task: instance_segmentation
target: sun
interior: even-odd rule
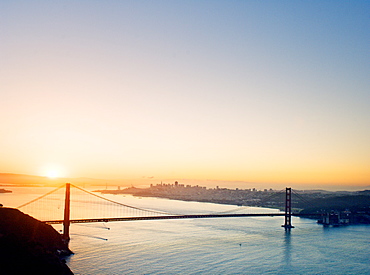
[[[60,175],[59,171],[55,170],[49,170],[51,171],[47,171],[46,176],[49,178],[54,179],[60,177]]]
[[[45,165],[42,169],[41,175],[46,177],[50,179],[54,179],[64,177],[65,175],[63,167],[59,166],[61,165],[57,165],[53,164],[55,165]]]

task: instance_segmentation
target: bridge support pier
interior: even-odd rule
[[[292,212],[291,207],[291,188],[286,187],[288,188],[286,188],[285,206],[285,221],[284,225],[281,226],[285,228],[285,230],[289,230],[292,228],[294,228],[294,226],[292,226],[291,221]]]
[[[68,244],[70,239],[69,233],[70,221],[70,183],[66,183],[65,203],[64,213],[63,228],[63,234],[62,236],[64,241]]]

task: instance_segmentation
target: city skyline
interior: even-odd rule
[[[330,186],[364,187],[370,185],[370,139],[369,23],[368,13],[370,5],[367,1],[260,2],[224,1],[197,1],[77,2],[53,3],[46,1],[2,1],[0,5],[0,57],[1,137],[0,172],[55,177],[76,178],[83,177],[103,179],[140,181],[169,179],[222,182],[261,183],[270,183],[266,188],[287,184],[299,186],[325,187]]]

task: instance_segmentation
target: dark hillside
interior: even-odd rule
[[[16,209],[0,207],[0,263],[1,269],[0,273],[5,275],[10,274],[73,274],[69,269],[67,265],[60,260],[59,256],[71,254],[68,247],[64,244],[60,234],[49,225],[43,223],[23,213]]]
[[[328,211],[333,210],[342,211],[347,210],[355,212],[364,211],[370,211],[370,196],[364,195],[345,195],[347,196],[342,196],[327,198],[322,198],[311,201],[312,205],[305,208],[302,213],[308,212],[306,213],[311,213],[323,211]]]

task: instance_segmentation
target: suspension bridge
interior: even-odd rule
[[[266,213],[231,213],[231,211],[203,214],[178,214],[152,209],[147,209],[118,202],[91,192],[69,183],[66,183],[58,188],[22,205],[17,208],[30,215],[48,224],[63,224],[63,239],[68,243],[70,239],[70,234],[69,232],[71,223],[87,223],[117,221],[150,220],[180,219],[217,218],[240,217],[261,217],[284,216],[284,224],[281,226],[288,230],[294,227],[291,222],[292,215],[297,216],[304,216],[292,213],[292,188],[286,188],[285,193],[285,211],[283,212],[277,210]],[[71,195],[71,186],[75,192]]]

